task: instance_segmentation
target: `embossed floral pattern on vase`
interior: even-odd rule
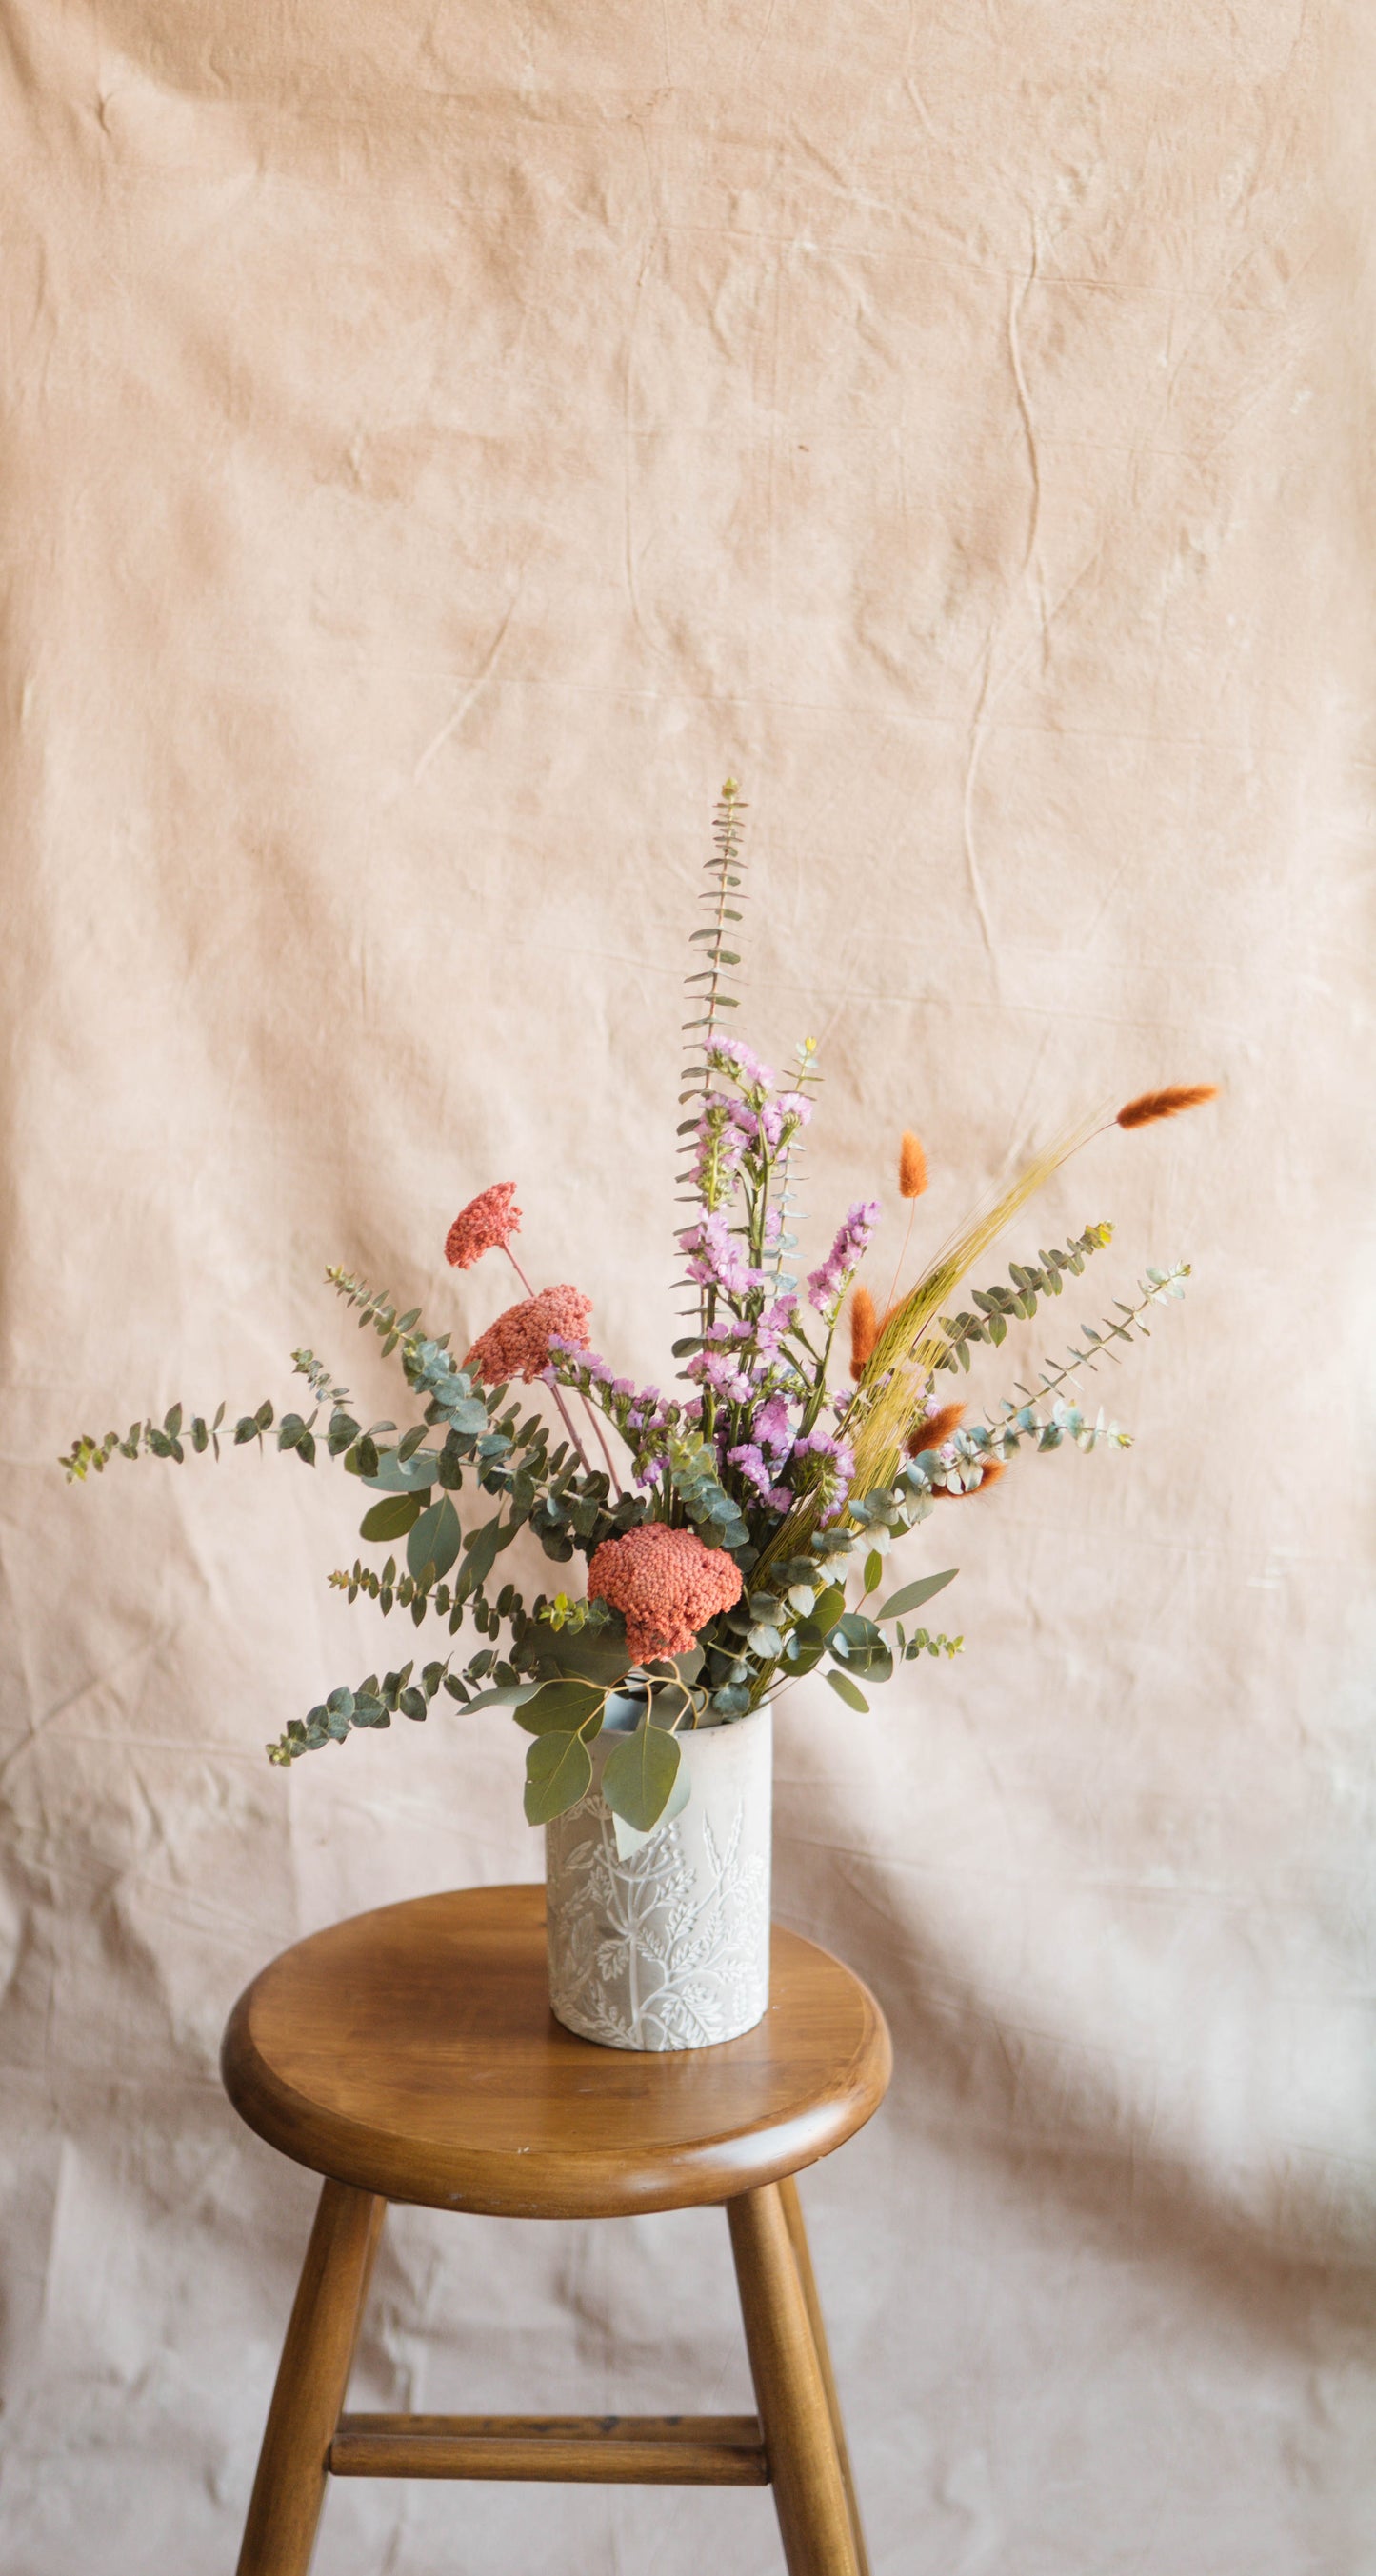
[[[693,1773],[689,1805],[627,1857],[617,1849],[613,1819],[599,1788],[600,1765],[585,1799],[547,1828],[547,1916],[551,2007],[568,2029],[605,2045],[645,2051],[697,2048],[738,2036],[757,2024],[768,2003],[772,1728],[767,1710],[740,1724],[687,1737],[683,1751]]]

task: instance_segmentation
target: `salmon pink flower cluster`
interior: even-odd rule
[[[528,1383],[544,1375],[549,1366],[551,1339],[557,1335],[564,1344],[586,1344],[592,1302],[573,1285],[561,1284],[547,1289],[505,1310],[471,1345],[461,1365],[488,1386],[519,1379]]]
[[[639,1661],[670,1657],[692,1648],[702,1627],[740,1600],[742,1573],[728,1553],[707,1547],[692,1531],[647,1521],[619,1538],[604,1540],[591,1558],[588,1573],[588,1597],[604,1601],[623,1615],[629,1652]]]
[[[508,1247],[510,1236],[520,1230],[521,1210],[515,1205],[515,1182],[496,1183],[471,1200],[455,1218],[446,1237],[445,1253],[448,1264],[467,1271],[488,1250]]]

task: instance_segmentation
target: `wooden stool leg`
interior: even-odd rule
[[[726,2203],[756,2399],[770,2465],[788,2576],[859,2576],[859,2562],[825,2384],[779,2186],[770,2183]]]
[[[823,2316],[815,2280],[796,2177],[789,2175],[778,2186],[824,2387],[841,2474],[846,2494],[859,2576],[870,2576],[870,2568]]]
[[[324,2183],[280,2361],[238,2563],[238,2576],[307,2576],[325,2489],[329,2449],[345,2394],[362,2311],[386,2205],[383,2199],[328,2179]]]

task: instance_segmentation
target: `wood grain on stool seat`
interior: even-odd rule
[[[864,1984],[824,1950],[776,1926],[769,2011],[754,2032],[705,2049],[649,2055],[610,2049],[569,2034],[550,2014],[546,1983],[543,1886],[520,1884],[415,1899],[347,1920],[296,1945],[266,1968],[238,2001],[224,2038],[223,2080],[239,2115],[274,2147],[313,2170],[382,2197],[503,2216],[592,2217],[722,2202],[787,2175],[838,2147],[874,2113],[886,2090],[892,2062],[885,2022]]]

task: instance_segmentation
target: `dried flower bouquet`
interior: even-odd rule
[[[981,1344],[997,1346],[1111,1240],[1100,1223],[947,1311],[969,1269],[1055,1170],[1110,1121],[1092,1117],[1058,1140],[881,1307],[858,1276],[881,1212],[876,1200],[855,1201],[816,1268],[794,1274],[795,1172],[819,1077],[810,1038],[783,1085],[725,1025],[742,888],[741,799],[728,780],[717,809],[687,1031],[683,1186],[691,1212],[679,1235],[692,1301],[691,1328],[673,1342],[680,1392],[636,1387],[591,1348],[591,1301],[572,1284],[533,1290],[511,1248],[522,1223],[513,1182],[485,1188],[453,1222],[447,1260],[464,1271],[495,1250],[515,1265],[524,1292],[455,1360],[448,1340],[338,1268],[327,1277],[398,1362],[419,1416],[407,1429],[355,1419],[347,1392],[309,1349],[293,1354],[316,1408],[275,1419],[269,1402],[236,1421],[233,1444],[266,1440],[312,1465],[321,1446],[374,1496],[360,1526],[364,1540],[405,1553],[330,1576],[335,1586],[483,1641],[457,1672],[451,1654],[337,1689],[267,1748],[277,1764],[400,1714],[422,1720],[442,1691],[467,1708],[508,1707],[529,1737],[525,1814],[543,1824],[578,1802],[592,1782],[591,1742],[605,1726],[618,1734],[601,1773],[604,1796],[630,1842],[683,1805],[682,1731],[732,1723],[816,1669],[852,1710],[902,1662],[956,1652],[960,1643],[912,1621],[954,1576],[940,1570],[883,1595],[886,1551],[945,1500],[979,1494],[1023,1451],[1129,1446],[1128,1436],[1075,1400],[1077,1375],[1147,1330],[1148,1310],[1182,1294],[1188,1265],[1146,1271],[1135,1297],[975,1423],[941,1389]],[[62,1462],[71,1480],[103,1469],[111,1456],[216,1451],[226,1411],[186,1421],[179,1404],[161,1422],[79,1440]],[[494,1577],[501,1553],[527,1528],[552,1560],[586,1559],[585,1595],[526,1598]],[[1128,1131],[1213,1097],[1209,1085],[1145,1093],[1116,1115]],[[927,1185],[922,1145],[906,1133],[899,1152],[899,1195],[915,1205]],[[511,1399],[516,1382],[544,1389],[561,1425]],[[833,1351],[849,1306],[849,1367],[832,1386]]]

